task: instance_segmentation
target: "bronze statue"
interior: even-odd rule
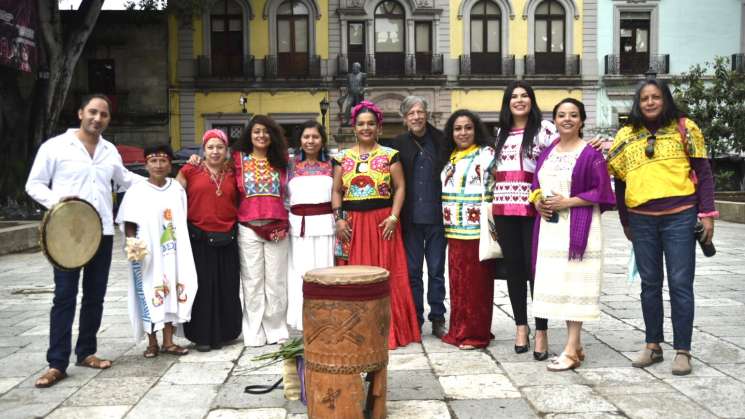
[[[352,71],[347,76],[347,85],[345,89],[343,86],[341,90],[342,94],[338,101],[342,114],[342,125],[350,125],[350,114],[354,106],[364,100],[366,80],[366,73],[361,71],[361,64],[357,62],[352,64]]]

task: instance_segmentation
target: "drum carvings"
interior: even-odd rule
[[[364,418],[365,400],[373,418],[385,418],[385,403],[388,355],[388,341],[390,318],[390,306],[388,272],[382,268],[367,266],[343,266],[309,271],[304,278],[303,326],[306,385],[308,400],[308,413],[310,418]],[[369,373],[368,378],[371,382],[369,394],[365,397],[362,373]]]
[[[61,270],[74,270],[85,266],[95,255],[101,243],[103,230],[100,216],[94,207],[86,201],[76,198],[71,198],[53,205],[45,214],[40,226],[40,246],[44,254],[53,266]]]

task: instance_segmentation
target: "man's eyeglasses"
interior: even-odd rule
[[[647,144],[645,148],[645,154],[647,158],[652,158],[654,155],[655,150],[656,136],[654,135],[650,135],[647,139]]]

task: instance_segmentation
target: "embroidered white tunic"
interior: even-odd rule
[[[582,260],[569,260],[570,220],[570,210],[559,211],[559,221],[553,224],[541,218],[536,265],[533,310],[533,316],[557,320],[585,321],[598,319],[600,315],[599,300],[603,267],[601,215],[598,205],[594,205],[591,224],[586,248]],[[542,190],[553,191],[566,197],[570,196],[572,173],[576,162],[583,149],[567,152],[559,152],[555,147],[545,161],[538,175]]]
[[[304,237],[300,236],[303,217],[290,212],[289,217],[290,227],[290,242],[288,276],[288,299],[287,324],[298,330],[302,330],[302,314],[303,296],[302,292],[303,276],[307,271],[318,268],[330,267],[334,265],[333,255],[334,235],[334,214],[310,215],[305,216]],[[296,161],[290,169],[288,185],[290,206],[296,205],[330,203],[333,183],[333,169],[330,162],[323,162],[310,164],[306,161]]]
[[[476,148],[453,164],[452,160],[448,162],[441,173],[442,189],[442,211],[446,238],[469,240],[478,239],[480,234],[480,215],[483,200],[491,201],[491,174],[494,161],[494,151],[492,147],[487,146],[480,148]]]
[[[190,321],[192,305],[197,291],[197,277],[187,228],[186,215],[187,204],[185,191],[179,183],[168,177],[163,187],[159,187],[147,181],[138,183],[130,188],[122,200],[117,219],[123,232],[125,221],[137,224],[137,237],[145,242],[149,253],[143,260],[131,263],[131,278],[129,282],[128,307],[135,338],[138,342],[146,333],[161,330],[165,323],[171,323],[178,328],[177,332],[182,335],[181,324]]]

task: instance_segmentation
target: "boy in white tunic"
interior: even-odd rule
[[[148,180],[129,189],[122,202],[117,219],[127,238],[126,252],[131,264],[132,279],[129,285],[129,312],[135,338],[139,341],[146,333],[150,342],[143,356],[150,359],[160,352],[183,356],[189,350],[173,343],[174,330],[190,320],[192,306],[197,290],[196,271],[187,229],[186,214],[187,203],[185,191],[180,184],[170,177],[173,153],[169,145],[156,145],[145,149],[146,168],[149,174]],[[156,333],[163,329],[163,345],[159,350]]]

